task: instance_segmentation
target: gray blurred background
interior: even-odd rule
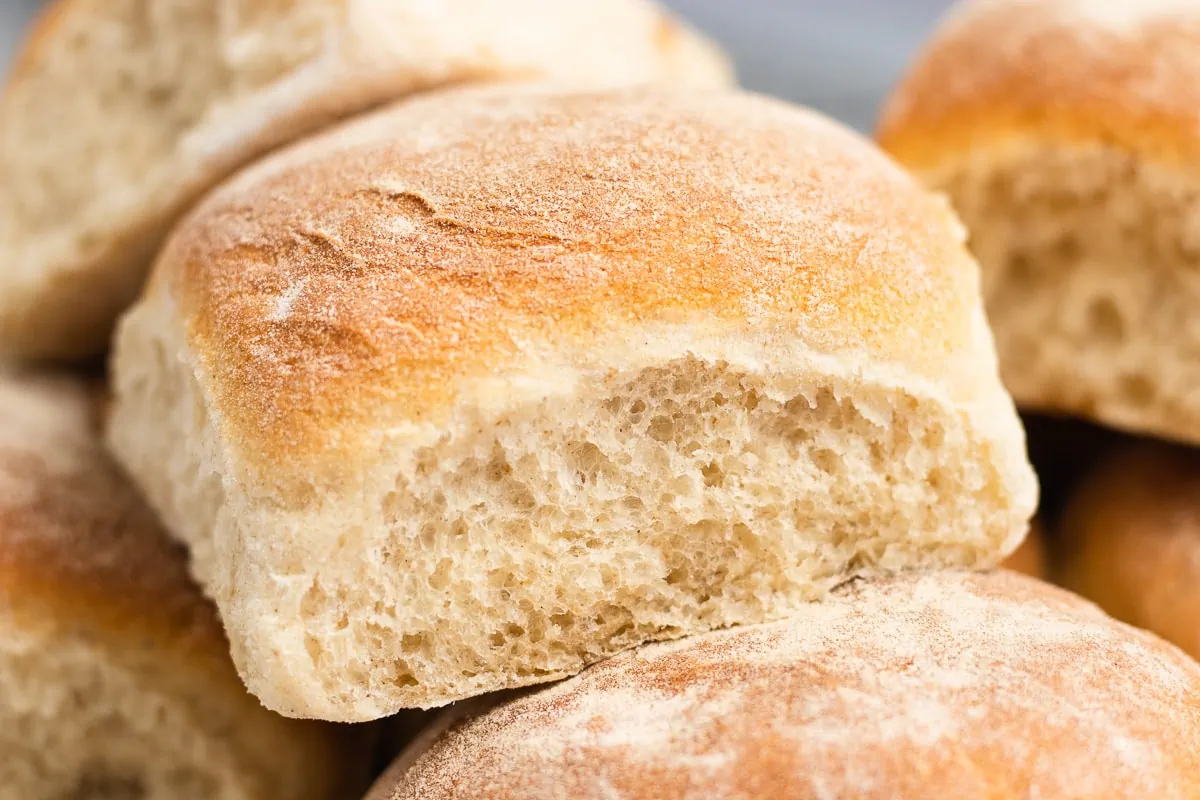
[[[744,86],[813,106],[866,131],[871,127],[880,102],[948,4],[948,0],[665,0],[671,7],[722,42],[735,57]],[[0,0],[0,60],[7,69],[15,42],[41,0]]]

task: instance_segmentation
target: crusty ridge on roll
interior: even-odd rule
[[[165,250],[146,295],[121,325],[115,356],[116,395],[110,443],[193,555],[198,575],[220,606],[243,677],[268,706],[292,714],[356,720],[560,677],[633,644],[778,616],[853,576],[948,564],[990,566],[1018,544],[1036,497],[1019,424],[999,381],[972,263],[953,215],[864,140],[813,113],[750,95],[643,90],[596,93],[471,90],[399,105],[268,159],[222,187],[181,227]]]
[[[136,297],[153,256],[174,221],[206,190],[258,155],[345,116],[414,92],[467,81],[550,79],[584,85],[665,82],[711,86],[731,83],[729,64],[715,46],[675,20],[651,0],[289,0],[283,3],[254,0],[57,0],[33,28],[0,99],[0,354],[54,359],[103,353],[116,318]]]
[[[1143,443],[1114,452],[1087,477],[1067,505],[1062,524],[1063,543],[1062,576],[1065,586],[1096,602],[1114,617],[1155,632],[1200,659],[1200,455],[1193,450],[1152,443]]]
[[[135,798],[153,800],[341,800],[362,778],[366,752],[354,752],[332,727],[285,720],[264,710],[243,688],[229,660],[227,645],[213,610],[186,574],[184,554],[164,536],[152,515],[102,452],[90,397],[81,387],[62,378],[0,376],[0,688],[0,796],[7,798]]]
[[[1022,407],[1078,415],[1117,428],[1200,444],[1200,314],[1200,285],[1194,278],[1200,253],[1196,219],[1200,190],[1200,4],[1172,1],[1118,3],[1105,0],[972,0],[955,11],[895,93],[882,118],[878,135],[883,146],[930,185],[948,194],[971,231],[971,245],[983,265],[985,298],[994,328],[1005,382]]]
[[[1200,667],[1167,643],[1109,619],[1088,603],[1040,582],[1003,571],[988,575],[934,574],[852,586],[782,622],[718,632],[622,654],[560,684],[510,701],[453,727],[408,757],[413,766],[378,783],[367,800],[551,800],[631,800],[648,797],[741,800],[756,798],[974,798],[1193,797],[1200,788]]]

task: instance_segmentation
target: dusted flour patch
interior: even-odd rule
[[[787,621],[717,632],[621,654],[553,687],[508,701],[457,723],[405,756],[411,767],[378,783],[369,800],[469,800],[498,797],[624,800],[649,796],[725,800],[757,798],[1032,797],[1192,797],[1200,759],[1200,667],[1167,643],[1112,620],[1072,594],[1001,570],[980,576],[954,572],[857,583],[839,590],[825,602],[802,607]]]

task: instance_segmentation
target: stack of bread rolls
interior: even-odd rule
[[[1002,380],[978,271],[956,213],[871,143],[813,112],[732,89],[727,63],[713,46],[645,1],[93,3],[63,0],[39,23],[0,103],[0,205],[8,268],[0,279],[0,347],[14,364],[0,388],[0,785],[22,798],[360,798],[381,745],[396,749],[399,712],[441,708],[367,794],[370,799],[1190,796],[1200,769],[1200,666],[1171,644],[1118,622],[1071,594],[997,565],[1044,573],[1040,540],[1024,541],[1038,498],[1021,422]],[[76,360],[105,352],[107,388],[87,385]]]

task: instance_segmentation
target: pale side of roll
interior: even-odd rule
[[[1159,638],[1116,622],[1074,595],[1014,573],[968,574],[948,571],[852,585],[823,603],[800,608],[788,621],[722,631],[624,653],[559,684],[433,728],[368,794],[368,800],[639,800],[650,797],[683,800],[985,798],[1000,799],[1125,797],[1185,800],[1200,791],[1200,665]]]
[[[991,567],[1019,544],[1037,497],[1018,419],[1000,384],[976,272],[954,215],[866,141],[814,113],[753,95],[646,89],[591,93],[476,89],[403,103],[268,159],[222,187],[177,230],[140,302],[121,325],[113,364],[116,398],[110,434],[112,447],[192,554],[198,576],[219,605],[244,679],[269,707],[288,714],[350,721],[556,679],[638,643],[779,617],[852,577],[950,565]]]
[[[1200,4],[1175,0],[1140,2],[1109,0],[969,0],[953,11],[889,102],[879,126],[880,143],[931,187],[947,194],[971,231],[971,247],[983,266],[985,302],[995,331],[1003,378],[1020,407],[1082,417],[1111,427],[1196,444],[1200,439],[1200,200]]]
[[[115,319],[137,296],[154,255],[174,222],[209,188],[257,156],[339,119],[395,98],[467,81],[551,80],[586,86],[659,82],[717,87],[732,82],[731,67],[716,46],[675,19],[650,0],[252,0],[57,0],[30,31],[0,100],[0,354],[24,358],[72,358],[105,352]]]
[[[21,800],[60,798],[136,798],[140,800],[343,800],[368,779],[369,740],[333,726],[284,719],[262,708],[239,681],[213,608],[187,575],[184,552],[168,539],[148,509],[110,461],[100,444],[96,402],[82,386],[65,378],[0,375],[0,797]]]

